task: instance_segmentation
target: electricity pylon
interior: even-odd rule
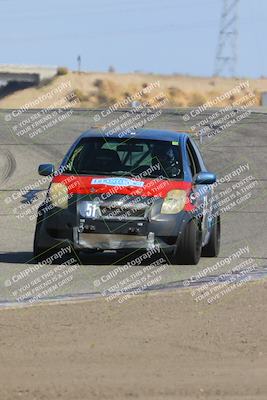
[[[223,8],[221,16],[219,36],[217,49],[216,54],[215,67],[214,76],[229,75],[234,76],[236,71],[237,57],[238,25],[238,6],[239,0],[223,0]]]

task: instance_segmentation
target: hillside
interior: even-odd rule
[[[245,95],[250,92],[254,94],[255,105],[260,105],[260,93],[267,90],[267,78],[251,80],[242,79],[203,77],[194,77],[178,75],[167,76],[152,74],[143,74],[93,73],[86,73],[68,72],[67,74],[55,77],[52,81],[39,87],[21,90],[0,99],[0,108],[19,108],[23,107],[32,108],[61,107],[68,105],[74,107],[102,107],[113,104],[117,102],[122,102],[126,99],[142,90],[143,92],[142,97],[136,99],[142,102],[146,102],[151,105],[163,98],[168,99],[164,104],[165,107],[176,107],[197,106],[206,102],[232,90],[242,83],[247,82],[247,87],[243,88],[239,94],[234,93],[218,103],[217,106],[223,106],[229,104],[233,104],[241,95]],[[77,101],[71,102],[75,97]],[[127,101],[124,106],[127,107]]]

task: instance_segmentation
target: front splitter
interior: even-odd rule
[[[108,234],[86,233],[78,233],[78,247],[82,249],[84,248],[91,249],[111,250],[124,249],[152,249],[159,245],[155,242],[154,233],[150,232],[147,236],[134,235],[116,234]]]

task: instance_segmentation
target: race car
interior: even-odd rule
[[[198,264],[201,255],[215,257],[219,254],[220,242],[220,217],[218,208],[213,196],[216,175],[207,170],[197,145],[189,134],[181,132],[149,129],[139,129],[128,132],[104,133],[99,129],[91,129],[80,136],[71,147],[57,170],[52,164],[41,164],[38,170],[40,175],[52,177],[45,201],[39,206],[34,241],[34,256],[40,259],[50,250],[64,242],[69,243],[76,254],[82,251],[93,252],[97,251],[114,250],[121,252],[137,249],[144,250],[159,248],[169,255],[171,262],[175,264]]]

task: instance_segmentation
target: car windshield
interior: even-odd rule
[[[92,138],[84,138],[79,142],[66,162],[67,166],[64,172],[75,174],[98,175],[126,176],[139,177],[158,177],[178,179],[182,179],[183,175],[180,150],[179,141],[167,141],[140,139],[132,139],[96,138]]]

